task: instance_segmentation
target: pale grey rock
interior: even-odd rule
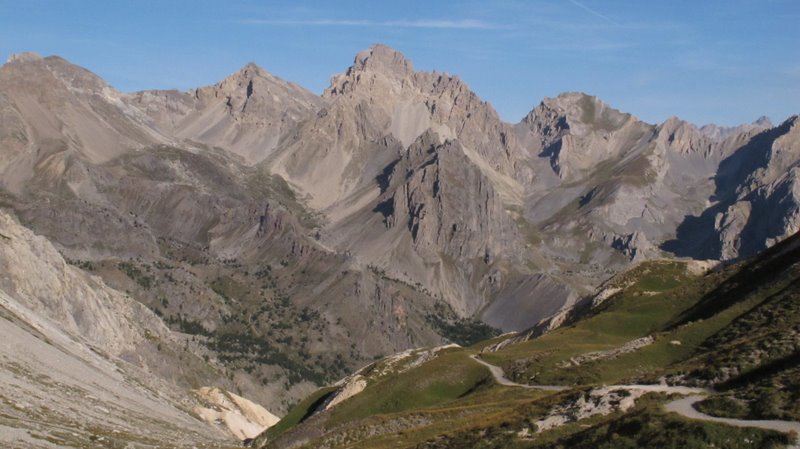
[[[734,260],[752,255],[759,251],[796,232],[800,226],[797,220],[798,205],[796,192],[797,164],[800,153],[800,136],[795,115],[777,127],[765,130],[753,129],[726,139],[725,143],[732,144],[736,149],[720,162],[719,169],[713,177],[715,188],[708,207],[702,213],[689,217],[677,228],[678,242],[685,241],[688,246],[675,246],[675,252],[680,255],[728,260]],[[687,242],[696,242],[694,247]]]
[[[700,128],[700,132],[713,140],[722,140],[732,135],[739,134],[743,132],[754,131],[760,131],[775,127],[770,119],[766,116],[762,116],[750,124],[744,124],[732,127],[723,127],[712,124],[705,125]]]
[[[35,52],[21,52],[23,53],[10,54],[5,63],[24,62],[36,61],[42,59],[41,55]]]
[[[33,177],[35,168],[41,163],[49,163],[54,170],[63,171],[66,167],[48,158],[59,157],[57,153],[78,155],[94,163],[103,163],[128,152],[150,145],[170,141],[167,137],[152,129],[147,122],[147,117],[138,110],[125,104],[122,95],[97,76],[58,57],[51,56],[46,58],[25,58],[0,67],[0,114],[7,119],[0,123],[0,135],[4,145],[0,158],[0,169],[3,187],[16,193]]]
[[[243,157],[246,162],[254,164],[268,157],[277,145],[281,137],[294,129],[297,124],[314,114],[323,102],[319,97],[295,84],[287,82],[272,75],[253,63],[249,63],[241,69],[215,85],[200,88],[184,93],[173,91],[144,91],[129,95],[126,100],[134,106],[146,112],[158,129],[169,135],[213,146],[223,147]]]
[[[512,150],[514,138],[511,127],[501,122],[492,107],[481,100],[457,77],[434,73],[414,72],[412,64],[397,52],[384,46],[378,45],[358,54],[352,66],[343,74],[335,76],[323,95],[328,104],[315,117],[301,125],[296,133],[284,143],[284,147],[269,163],[270,169],[308,196],[308,205],[337,218],[343,214],[337,206],[365,188],[364,179],[373,182],[383,167],[369,167],[369,160],[382,157],[374,148],[390,134],[407,149],[425,130],[431,129],[445,139],[458,138],[465,152],[493,183],[504,198],[519,201],[520,191],[519,180],[531,179],[531,175],[521,155]],[[314,159],[315,165],[306,164]]]
[[[37,315],[59,323],[61,331],[82,336],[91,344],[112,355],[119,356],[128,351],[133,351],[146,340],[145,334],[157,339],[166,338],[169,332],[162,322],[141,304],[107,287],[100,278],[89,276],[80,270],[67,264],[50,242],[22,227],[11,217],[4,212],[0,212],[0,227],[4,236],[1,240],[0,267],[3,276],[0,280],[0,288],[26,309]]]
[[[482,313],[482,319],[488,324],[506,331],[523,331],[529,329],[534,322],[540,324],[549,317],[548,326],[557,327],[562,322],[557,318],[562,310],[566,310],[578,300],[578,293],[563,282],[544,274],[539,274],[526,279],[522,279],[515,283],[510,283]]]
[[[554,172],[563,180],[576,180],[600,162],[618,157],[622,151],[626,151],[639,135],[648,131],[647,127],[629,114],[625,114],[610,107],[598,99],[581,93],[566,93],[554,98],[547,98],[524,118],[517,128],[517,132],[523,134],[523,140],[530,144],[540,157],[547,157]]]
[[[0,409],[12,427],[23,431],[23,440],[8,441],[6,430],[0,436],[0,442],[16,445],[23,441],[36,447],[43,447],[47,441],[60,441],[62,447],[80,447],[92,439],[105,438],[109,444],[138,444],[149,438],[159,439],[161,443],[182,447],[208,443],[225,444],[231,442],[214,428],[201,422],[190,412],[191,396],[183,386],[165,381],[164,368],[172,363],[181,345],[179,341],[156,316],[139,302],[107,286],[102,280],[66,263],[49,241],[25,228],[4,211],[0,211],[0,336]],[[193,369],[204,363],[191,353],[180,356],[196,359]],[[202,380],[204,374],[199,370],[191,377]]]

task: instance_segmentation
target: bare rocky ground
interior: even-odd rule
[[[157,368],[173,362],[175,357],[186,360],[188,366],[201,367],[202,361],[183,351],[179,341],[153,313],[131,298],[106,286],[103,281],[67,264],[47,240],[22,227],[6,213],[0,213],[0,270],[3,274],[0,284],[0,399],[2,406],[0,441],[13,447],[194,447],[229,447],[236,441],[201,421],[191,412],[192,402],[181,389],[160,377]]]

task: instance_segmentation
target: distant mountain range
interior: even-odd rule
[[[118,318],[137,316],[132,335],[159,335],[170,345],[139,345],[107,352],[180,388],[219,386],[252,399],[281,415],[298,399],[380,357],[415,347],[474,342],[504,331],[522,331],[576,303],[615,274],[645,260],[687,258],[731,262],[754,255],[800,229],[800,128],[796,115],[775,126],[766,119],[733,128],[693,125],[675,117],[653,126],[583,93],[566,93],[544,100],[517,124],[506,123],[456,75],[415,71],[411,62],[392,48],[376,45],[362,52],[320,97],[251,63],[217,84],[188,91],[119,92],[97,76],[56,56],[16,55],[0,68],[0,202],[10,223],[20,223],[48,241],[77,274],[112,290],[126,311],[105,312]],[[84,316],[86,307],[51,304],[36,312],[59,322]],[[171,344],[197,366],[197,376],[182,369],[159,370]],[[79,325],[70,335],[106,339]],[[79,301],[78,295],[66,295],[61,301]],[[10,298],[22,293],[3,286]],[[119,327],[111,322],[103,332]]]

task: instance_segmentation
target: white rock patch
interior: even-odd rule
[[[194,391],[197,397],[203,402],[205,406],[196,406],[193,411],[204,421],[220,426],[229,433],[241,440],[255,437],[278,422],[279,418],[261,406],[235,394],[216,388],[204,387]]]

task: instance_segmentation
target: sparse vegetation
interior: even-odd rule
[[[716,447],[729,449],[764,448],[782,448],[792,442],[788,436],[777,432],[748,428],[738,428],[712,423],[688,420],[662,412],[654,408],[650,408],[637,411],[561,438],[549,443],[520,446],[532,449],[557,449],[561,448],[588,449],[623,449],[656,448],[702,449]]]
[[[77,266],[77,267],[87,271],[95,271],[97,267],[96,266],[95,262],[91,261],[77,260],[64,257],[65,261],[71,265]]]
[[[451,342],[464,346],[470,346],[480,341],[490,339],[500,334],[500,330],[473,318],[462,318],[458,317],[449,305],[442,301],[437,301],[434,305],[434,312],[426,315],[427,322],[442,336]]]
[[[209,336],[211,334],[201,323],[186,319],[183,315],[179,315],[176,317],[168,317],[164,319],[165,323],[173,327],[175,327],[182,332],[193,335],[200,335]]]
[[[146,274],[132,262],[121,262],[117,264],[118,269],[123,272],[136,283],[146,290],[148,290],[152,288],[154,284],[154,278],[151,276]]]

